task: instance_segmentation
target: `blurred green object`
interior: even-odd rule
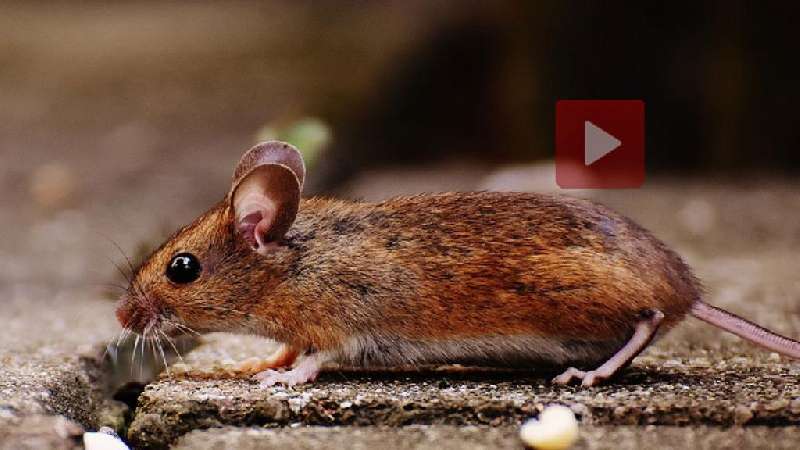
[[[325,122],[318,118],[310,117],[306,117],[301,119],[283,124],[273,123],[269,123],[265,125],[256,132],[256,141],[277,140],[287,142],[297,147],[303,156],[306,164],[309,169],[314,167],[320,155],[331,141],[331,129]]]

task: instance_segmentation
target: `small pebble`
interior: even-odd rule
[[[565,450],[572,446],[577,440],[579,435],[578,424],[574,414],[568,407],[560,405],[548,406],[539,416],[539,420],[531,419],[520,428],[520,437],[527,446],[539,450]]]

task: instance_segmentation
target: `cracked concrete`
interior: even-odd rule
[[[59,415],[41,415],[37,414],[24,416],[16,416],[11,414],[6,410],[0,409],[0,450],[32,450],[45,449],[68,450],[81,448],[80,441],[84,428],[75,422]]]
[[[104,422],[100,414],[113,404],[107,400],[107,385],[110,368],[102,361],[103,343],[110,335],[114,325],[97,322],[97,316],[86,315],[86,310],[92,310],[99,314],[109,310],[109,302],[101,300],[88,300],[76,293],[70,294],[63,290],[60,296],[64,303],[57,308],[52,308],[50,299],[39,297],[52,291],[46,289],[15,287],[14,292],[5,291],[4,302],[0,302],[0,317],[11,317],[0,330],[0,448],[72,448],[84,427],[93,428]]]

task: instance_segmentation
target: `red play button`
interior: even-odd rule
[[[641,186],[644,181],[644,102],[640,100],[561,100],[556,103],[556,181],[561,188],[633,188]]]

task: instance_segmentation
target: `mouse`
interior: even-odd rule
[[[690,315],[782,355],[800,359],[800,343],[704,302],[702,286],[683,259],[641,225],[601,204],[568,196],[505,192],[453,192],[403,196],[377,202],[301,197],[307,169],[300,152],[290,144],[273,140],[255,145],[239,159],[228,194],[197,219],[176,231],[136,269],[128,288],[118,301],[116,316],[123,328],[149,339],[186,333],[228,332],[260,335],[282,344],[270,357],[242,362],[242,369],[263,386],[314,382],[324,364],[337,363],[370,368],[452,363],[506,367],[555,367],[564,372],[552,379],[555,384],[579,383],[587,388],[612,379],[647,346]]]

